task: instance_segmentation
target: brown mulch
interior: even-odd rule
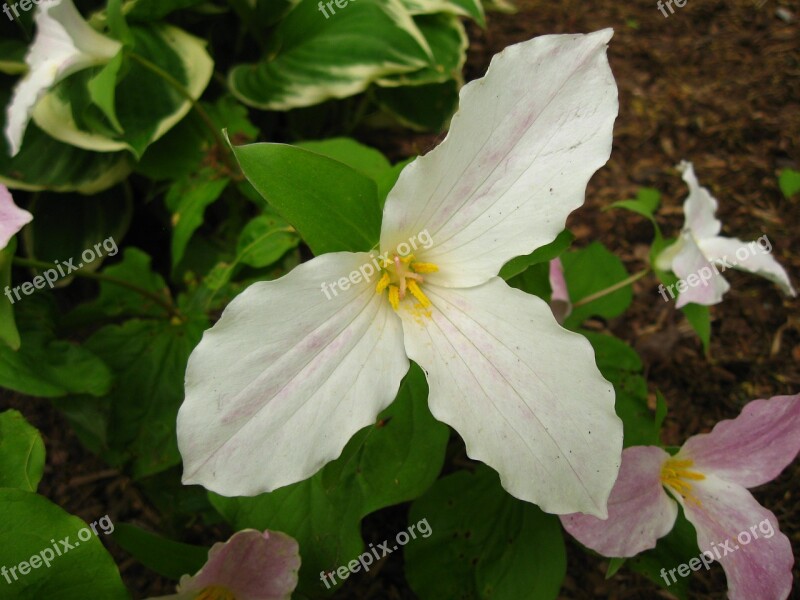
[[[665,19],[654,2],[524,0],[517,15],[489,14],[487,31],[471,26],[467,80],[483,74],[492,55],[506,46],[544,33],[585,32],[611,26],[617,31],[610,45],[610,61],[620,89],[620,110],[612,158],[590,183],[586,205],[568,221],[579,247],[599,239],[622,258],[631,273],[642,269],[653,230],[646,220],[622,211],[602,211],[613,201],[633,197],[639,187],[655,187],[664,194],[659,218],[666,235],[674,235],[683,223],[680,206],[687,192],[674,167],[681,159],[693,160],[699,179],[719,200],[723,234],[750,240],[768,234],[775,256],[800,285],[800,258],[789,249],[800,246],[800,197],[787,202],[777,187],[777,171],[785,167],[800,168],[800,3],[774,0],[692,0]],[[732,286],[723,303],[712,308],[712,342],[709,357],[672,303],[662,302],[651,275],[636,283],[633,305],[621,319],[593,325],[625,339],[642,352],[653,397],[658,388],[671,406],[665,427],[665,442],[677,445],[691,435],[708,430],[719,420],[736,416],[747,400],[800,392],[800,314],[797,300],[783,297],[773,284],[751,275],[726,274]],[[92,522],[108,512],[115,522],[135,522],[158,530],[159,516],[133,484],[82,448],[62,417],[46,401],[12,398],[0,389],[0,406],[19,409],[44,435],[49,459],[40,491],[68,511]],[[624,568],[611,580],[604,580],[607,561],[586,555],[570,541],[568,574],[561,594],[566,599],[606,598],[631,600],[667,597],[656,585]],[[797,460],[779,479],[754,491],[756,498],[775,513],[797,556],[800,545],[800,496],[796,483],[800,470]],[[400,563],[390,561],[377,576],[355,581],[355,585],[336,595],[341,598],[413,598],[403,581]],[[124,578],[137,597],[170,593],[174,585],[143,568],[110,542]],[[357,135],[397,158],[429,150],[437,135]],[[725,598],[725,578],[717,565],[710,571],[693,574],[694,598]],[[367,518],[365,536],[402,530],[402,508]],[[775,14],[779,6],[795,16],[789,24]],[[795,571],[795,587],[800,591],[800,575]],[[213,535],[221,538],[226,532],[220,527]],[[215,541],[206,529],[207,545]]]

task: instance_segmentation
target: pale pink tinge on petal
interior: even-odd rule
[[[499,473],[503,488],[515,497],[538,505],[543,511],[556,514],[583,512],[605,518],[607,501],[618,474],[622,450],[622,424],[614,410],[614,389],[597,368],[593,349],[585,338],[558,325],[544,300],[508,286],[501,278],[494,278],[482,285],[461,290],[425,284],[425,292],[431,303],[428,317],[406,300],[397,311],[403,321],[404,341],[408,356],[424,369],[429,385],[429,405],[433,416],[453,427],[464,440],[468,456],[487,464]]]
[[[716,199],[711,195],[708,189],[700,186],[694,172],[692,162],[682,161],[677,168],[683,173],[683,179],[689,187],[689,195],[686,199],[683,206],[685,215],[685,229],[689,229],[697,239],[702,239],[716,236],[721,228],[721,222],[714,217],[718,204]]]
[[[561,516],[561,521],[565,529],[582,544],[606,556],[613,557],[630,557],[656,546],[657,540],[671,531],[677,515],[677,503],[667,495],[660,480],[661,468],[669,456],[663,449],[653,446],[636,446],[624,449],[619,476],[610,495],[608,506],[609,516],[607,520],[579,513]]]
[[[777,396],[767,400],[760,399],[748,403],[736,419],[719,421],[710,433],[697,435],[688,439],[680,451],[681,456],[693,460],[695,469],[704,472],[711,472],[726,480],[748,488],[763,484],[777,477],[784,468],[794,460],[800,450],[800,394],[792,396]]]
[[[232,593],[237,600],[288,600],[298,581],[298,573],[301,562],[298,543],[286,534],[267,530],[263,532],[251,529],[237,532],[226,543],[217,543],[210,549],[208,561],[196,575],[183,577],[178,588],[179,596],[183,597],[192,592],[199,592],[208,588],[219,587]]]
[[[689,303],[694,303],[702,305],[712,305],[721,302],[723,296],[731,287],[702,253],[691,233],[687,232],[682,234],[680,250],[672,261],[672,270],[681,281],[676,286],[680,294],[675,307],[680,308]]]
[[[438,147],[405,167],[385,204],[381,236],[381,250],[391,252],[425,229],[434,245],[417,253],[420,261],[438,264],[439,272],[429,274],[425,280],[446,287],[478,286],[497,274],[506,262],[553,241],[563,229],[568,214],[584,203],[586,185],[596,170],[606,163],[611,152],[613,124],[618,112],[617,88],[605,53],[613,31],[608,29],[589,34],[542,36],[508,47],[494,57],[485,76],[461,88],[458,113],[453,117],[448,135]]]
[[[28,212],[19,208],[14,204],[12,196],[8,189],[4,186],[0,184],[0,250],[6,247],[11,239],[23,226],[31,221],[34,217]]]
[[[549,280],[552,292],[551,296],[550,305],[552,311],[559,324],[563,324],[564,320],[572,313],[572,305],[564,275],[563,266],[559,258],[555,258],[549,262]]]
[[[794,559],[789,539],[781,533],[774,514],[759,504],[746,489],[737,484],[726,481],[711,473],[703,481],[692,481],[692,495],[698,502],[682,501],[686,517],[694,526],[697,532],[698,546],[708,560],[713,556],[724,569],[728,584],[728,596],[730,600],[785,600],[791,592]]]

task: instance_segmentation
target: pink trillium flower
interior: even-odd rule
[[[683,161],[677,166],[689,188],[689,194],[684,203],[685,225],[678,240],[660,253],[656,260],[656,266],[663,271],[672,271],[679,279],[686,281],[691,276],[699,278],[700,284],[688,286],[675,303],[678,308],[690,303],[709,305],[720,303],[724,294],[729,290],[730,286],[720,272],[727,268],[734,268],[759,275],[777,284],[785,293],[795,296],[795,291],[784,268],[768,253],[773,249],[765,235],[757,241],[747,243],[735,238],[720,237],[721,223],[715,216],[718,204],[707,188],[700,187],[691,162]],[[760,244],[760,239],[765,239],[769,247]]]
[[[177,594],[154,598],[149,600],[289,600],[298,583],[298,573],[301,562],[296,541],[286,534],[267,530],[263,532],[249,529],[235,533],[227,542],[215,544],[210,550],[208,561],[194,576],[183,575],[177,588]]]
[[[507,261],[551,242],[563,230],[568,213],[583,204],[588,180],[610,155],[614,120],[618,112],[617,89],[605,54],[612,30],[590,34],[544,36],[509,47],[493,59],[486,76],[463,87],[448,136],[442,144],[404,169],[384,206],[379,254],[339,252],[321,255],[301,265],[279,280],[256,283],[233,300],[191,355],[186,373],[186,398],[178,414],[178,440],[184,463],[184,483],[197,483],[224,495],[255,495],[303,480],[340,455],[348,440],[394,400],[412,359],[422,367],[428,380],[430,409],[436,418],[452,426],[464,438],[469,456],[496,469],[507,492],[553,513],[586,512],[602,516],[620,464],[622,429],[614,410],[614,388],[600,375],[588,340],[558,326],[545,301],[512,288],[496,275]],[[350,283],[332,295],[324,284],[350,274]],[[416,240],[426,240],[409,254]]]
[[[560,325],[564,323],[565,319],[572,313],[572,304],[564,275],[563,266],[560,258],[555,258],[549,262],[549,281],[552,293],[551,294],[550,306],[554,316]]]
[[[40,5],[35,16],[37,34],[25,58],[29,70],[16,86],[7,111],[6,135],[12,157],[19,152],[25,132],[36,104],[54,85],[78,71],[108,62],[123,48],[120,43],[97,32],[83,19],[71,0],[48,0]]]
[[[677,502],[681,505],[688,520],[696,528],[698,545],[706,561],[718,560],[726,573],[730,600],[784,600],[791,592],[793,557],[790,541],[780,532],[776,517],[753,498],[748,489],[775,479],[800,451],[800,394],[749,402],[737,418],[719,422],[711,432],[690,437],[676,455],[672,456],[659,447],[649,446],[630,447],[624,450],[619,477],[609,498],[609,520],[601,520],[589,515],[575,514],[560,517],[565,529],[584,545],[608,557],[630,557],[656,546],[657,540],[670,532],[677,517]]]
[[[19,208],[14,204],[12,196],[6,186],[0,185],[0,250],[2,250],[7,246],[11,239],[23,226],[31,221],[34,217],[28,212]]]

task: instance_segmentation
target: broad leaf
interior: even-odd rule
[[[268,110],[283,110],[314,105],[333,98],[343,98],[364,91],[372,81],[382,76],[419,70],[428,64],[430,56],[425,39],[399,0],[357,0],[340,9],[332,8],[335,14],[325,17],[315,0],[302,0],[272,32],[270,54],[258,64],[236,66],[229,74],[229,84],[232,92],[245,104]]]
[[[209,548],[177,542],[149,532],[129,524],[121,523],[115,526],[113,537],[118,544],[141,563],[153,571],[165,577],[178,580],[185,574],[194,574],[204,565],[208,558]]]
[[[8,410],[0,414],[0,488],[15,488],[27,491],[35,492],[42,477],[45,459],[45,448],[40,433],[26,421],[22,414],[15,410]]]
[[[68,513],[42,496],[21,490],[7,488],[0,490],[0,513],[4,516],[0,521],[0,564],[15,568],[14,572],[9,568],[8,581],[0,581],[0,597],[18,600],[40,600],[44,598],[57,598],[65,600],[85,600],[89,598],[101,598],[105,600],[126,600],[130,597],[123,584],[113,559],[86,523]],[[105,531],[98,527],[98,533]]]
[[[535,506],[513,498],[502,489],[497,473],[481,465],[473,475],[463,470],[440,480],[421,498],[412,504],[409,522],[427,519],[433,533],[427,538],[418,538],[405,546],[407,577],[412,588],[421,600],[438,600],[444,598],[515,600],[526,598],[545,600],[557,598],[566,570],[566,555],[560,525],[556,517],[544,513]]]
[[[234,147],[234,152],[247,178],[268,203],[296,228],[315,255],[338,251],[367,251],[377,245],[380,233],[381,214],[378,203],[375,183],[344,164],[307,150],[283,144],[262,143]]]

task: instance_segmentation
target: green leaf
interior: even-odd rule
[[[123,9],[124,13],[128,20],[133,21],[158,21],[175,11],[196,6],[207,2],[207,0],[132,0],[125,3]]]
[[[405,166],[413,160],[413,157],[392,166],[383,154],[373,148],[364,145],[350,138],[331,138],[326,140],[298,142],[296,146],[341,162],[375,182],[378,189],[378,198],[381,211],[388,194]],[[422,85],[413,89],[419,90]]]
[[[116,88],[117,79],[123,60],[123,52],[122,50],[88,82],[88,89],[91,100],[102,112],[117,132],[123,134],[123,128],[117,117],[115,108]]]
[[[333,98],[344,98],[364,91],[372,81],[382,76],[419,70],[429,63],[430,55],[425,38],[399,0],[359,0],[350,2],[342,9],[324,7],[326,13],[332,10],[336,13],[325,18],[316,0],[302,0],[278,25],[271,34],[269,54],[259,63],[235,66],[229,75],[230,90],[245,104],[267,110],[283,110],[314,105]]]
[[[711,325],[710,314],[710,309],[708,306],[690,303],[682,307],[681,310],[689,323],[698,335],[703,345],[704,352],[708,353],[710,346]]]
[[[661,576],[661,569],[671,570],[699,556],[700,552],[697,545],[697,536],[694,528],[686,519],[681,508],[671,533],[659,540],[655,549],[645,552],[627,560],[627,565],[633,570],[642,574],[681,600],[689,599],[690,579],[677,576],[674,583],[671,578],[669,587]]]
[[[52,262],[53,266],[73,259],[74,266],[90,273],[98,270],[106,258],[116,256],[122,241],[130,226],[133,213],[133,203],[129,190],[124,187],[116,187],[96,195],[90,196],[76,194],[58,195],[47,193],[37,195],[28,207],[35,218],[23,232],[27,257],[47,262]],[[55,287],[63,287],[75,278],[67,273],[66,277],[59,277]],[[62,267],[63,272],[68,272],[68,267]]]
[[[298,540],[303,551],[303,563],[300,574],[302,591],[317,596],[320,590],[319,572],[332,570],[355,558],[363,549],[359,526],[362,518],[373,511],[418,497],[433,483],[442,468],[449,429],[433,419],[427,407],[427,385],[420,369],[414,365],[406,377],[395,402],[382,413],[377,424],[363,429],[350,440],[339,459],[330,463],[308,480],[251,498],[227,498],[210,493],[211,502],[236,530],[249,527],[284,531]]]
[[[76,191],[85,194],[95,194],[115,185],[127,177],[133,167],[127,152],[91,152],[57,141],[41,131],[33,121],[27,127],[21,151],[14,158],[8,158],[9,152],[5,136],[0,136],[0,156],[4,156],[0,164],[0,183],[10,188],[31,191],[48,190],[58,192]],[[0,105],[7,105],[9,97],[0,90]],[[0,121],[5,122],[5,111],[0,111]]]
[[[605,579],[609,579],[613,577],[625,563],[627,559],[618,557],[610,558],[608,568],[605,575]]]
[[[251,220],[242,231],[238,244],[236,262],[256,268],[263,268],[271,265],[278,261],[286,252],[298,245],[299,239],[293,228],[285,221],[277,215],[265,213]]]
[[[323,140],[297,142],[295,146],[327,157],[343,163],[352,169],[369,178],[375,180],[391,168],[391,164],[382,153],[375,149],[360,143],[350,138],[340,137]]]
[[[792,169],[783,169],[779,176],[779,186],[785,198],[789,199],[800,191],[800,172]]]
[[[181,120],[191,109],[192,103],[177,87],[182,88],[193,100],[197,100],[206,88],[213,72],[213,62],[205,49],[203,41],[177,28],[162,24],[155,24],[147,27],[133,26],[130,31],[134,41],[133,54],[129,55],[124,70],[114,91],[116,116],[123,133],[115,134],[110,121],[107,127],[103,121],[106,116],[98,107],[97,114],[92,110],[90,82],[95,70],[84,70],[62,81],[38,103],[33,116],[38,126],[51,136],[65,143],[87,150],[109,151],[130,150],[138,160],[149,145],[161,137]]]
[[[170,579],[179,580],[182,575],[188,574],[193,575],[207,562],[209,549],[205,547],[181,543],[153,534],[133,525],[122,523],[115,526],[113,537],[118,544],[146,567],[159,574]]]
[[[4,580],[0,586],[0,597],[18,600],[40,600],[44,598],[57,598],[61,600],[84,600],[88,598],[101,598],[105,600],[126,600],[130,597],[123,584],[114,561],[93,532],[82,520],[70,515],[47,499],[32,492],[8,488],[0,490],[0,513],[4,516],[0,523],[0,538],[5,541],[0,546],[0,564],[7,567],[11,584]]]
[[[503,279],[508,280],[524,271],[530,266],[535,264],[548,262],[558,257],[569,248],[574,239],[574,235],[570,231],[565,229],[550,243],[537,249],[529,255],[517,257],[511,260],[503,266],[499,274]]]
[[[462,82],[462,69],[466,60],[466,52],[468,41],[465,29],[460,20],[456,16],[445,14],[416,16],[414,22],[422,33],[432,52],[433,60],[423,68],[410,72],[394,74],[378,78],[375,82],[381,86],[395,87],[405,85],[419,85],[451,81]]]
[[[18,350],[21,342],[14,316],[13,302],[10,302],[4,297],[0,299],[0,341],[13,350]],[[16,237],[13,237],[5,248],[0,250],[0,287],[3,291],[11,287],[12,279],[12,262],[15,255],[17,246]]]
[[[657,400],[655,418],[655,424],[656,428],[660,431],[662,427],[668,412],[668,406],[666,400],[660,391],[656,389],[656,396]]]
[[[269,204],[296,228],[315,255],[338,251],[367,251],[376,246],[379,240],[381,216],[375,183],[344,164],[307,150],[283,144],[263,143],[233,147],[235,154],[244,173],[250,182]]]
[[[8,410],[0,414],[0,488],[15,488],[27,491],[35,492],[43,474],[45,459],[45,448],[40,434],[35,428],[28,424],[22,414],[15,410]]]
[[[99,294],[97,298],[76,308],[66,319],[66,323],[73,325],[77,323],[90,322],[100,317],[116,318],[122,316],[134,316],[163,318],[167,315],[165,309],[155,302],[128,288],[108,281],[100,281]],[[145,252],[133,247],[127,247],[124,252],[122,261],[112,266],[103,269],[102,274],[110,278],[134,285],[141,289],[163,297],[165,302],[170,302],[169,290],[163,278],[151,269],[151,259]]]
[[[203,167],[204,160],[209,164],[217,163],[220,159],[215,154],[227,150],[223,148],[216,148],[217,140],[204,122],[199,118],[195,112],[191,112],[188,116],[161,138],[149,146],[136,167],[136,171],[154,180],[176,180],[188,177]],[[218,130],[227,129],[230,137],[239,143],[258,138],[258,129],[249,121],[247,109],[230,95],[220,97],[215,103],[200,103]]]
[[[183,323],[133,319],[122,324],[104,327],[86,341],[85,347],[104,359],[115,375],[115,382],[106,399],[108,405],[107,448],[103,455],[112,465],[119,466],[131,463],[132,476],[139,478],[162,471],[181,462],[175,430],[178,409],[184,398],[184,375],[189,355],[198,342],[208,324],[203,321],[190,321]]]
[[[472,18],[484,29],[486,25],[485,20],[485,12],[483,6],[479,0],[403,0],[403,3],[411,14],[415,15],[445,13]]]
[[[513,498],[502,489],[497,473],[481,465],[473,474],[461,470],[440,480],[421,498],[412,504],[409,521],[413,523],[426,518],[432,533],[428,538],[418,538],[405,546],[406,572],[410,586],[421,600],[438,600],[444,598],[515,600],[526,598],[545,600],[557,598],[566,570],[566,554],[559,521],[555,516],[545,514],[535,506]]]
[[[166,205],[172,213],[172,224],[173,228],[171,252],[173,269],[179,264],[184,255],[186,247],[195,231],[203,223],[204,215],[206,208],[218,199],[227,186],[230,180],[226,178],[219,178],[214,170],[205,169],[200,172],[175,182],[168,191],[165,200]]]
[[[594,242],[583,249],[561,255],[565,278],[571,299],[574,304],[593,294],[606,289],[626,279],[628,274],[621,260],[608,250],[600,242]],[[631,286],[626,286],[618,290],[586,304],[575,308],[565,321],[564,326],[568,328],[576,327],[589,317],[596,316],[608,319],[615,317],[623,313],[631,303],[633,295]]]
[[[50,310],[45,298],[41,296],[24,297],[17,310],[18,323],[23,342],[19,350],[15,351],[4,345],[0,345],[0,386],[31,396],[52,398],[74,393],[84,393],[94,396],[100,396],[107,392],[111,385],[111,374],[105,364],[95,355],[85,348],[69,342],[56,339]]]
[[[623,422],[624,430],[624,446],[645,445],[659,445],[660,435],[660,425],[658,414],[654,416],[648,405],[648,393],[646,381],[642,375],[643,365],[637,352],[625,342],[612,336],[582,330],[579,332],[588,339],[594,348],[597,365],[604,377],[614,385],[616,395],[615,406],[616,412]]]
[[[8,75],[16,75],[24,73],[28,68],[25,62],[25,56],[27,49],[26,44],[19,40],[7,39],[2,39],[0,42],[0,73],[4,73]]]
[[[658,190],[651,188],[639,188],[636,199],[619,201],[611,204],[609,208],[622,208],[634,212],[654,221],[654,214],[660,203],[661,195]]]
[[[375,99],[382,108],[393,116],[403,125],[419,131],[442,131],[458,107],[458,95],[459,83],[453,79],[442,83],[433,83],[420,85],[385,88],[378,88],[374,90]]]

